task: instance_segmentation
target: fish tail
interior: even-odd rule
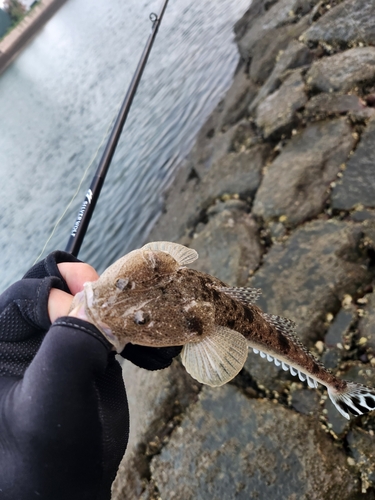
[[[327,387],[329,396],[336,408],[345,418],[350,419],[350,413],[355,416],[359,416],[375,409],[375,390],[364,385],[351,382],[346,382],[346,387],[342,390],[336,390],[331,387]]]

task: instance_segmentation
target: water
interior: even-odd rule
[[[151,28],[148,16],[152,12],[159,12],[160,1],[127,0],[125,9],[122,0],[68,0],[32,42],[0,78],[0,248],[1,252],[0,290],[21,277],[40,253],[57,220],[67,206],[85,170],[118,110],[135,69]],[[160,212],[162,195],[178,167],[193,145],[196,134],[231,82],[233,72],[238,61],[238,54],[233,41],[233,25],[250,5],[250,0],[172,0],[167,9],[135,100],[79,256],[93,265],[100,271],[121,255],[142,244]],[[54,249],[64,249],[80,206],[97,165],[99,155],[77,197],[48,245],[44,255]]]

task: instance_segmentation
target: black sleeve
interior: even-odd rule
[[[120,368],[108,343],[94,326],[75,318],[63,317],[56,321],[48,331],[35,357],[22,377],[1,377],[0,382],[0,478],[1,498],[5,500],[30,500],[34,498],[49,500],[109,500],[111,485],[127,444],[129,423],[128,407]]]
[[[30,275],[5,290],[0,299],[0,498],[6,500],[29,500],[35,498],[48,500],[85,499],[109,500],[111,485],[127,444],[129,421],[127,401],[120,367],[111,351],[112,347],[94,326],[86,322],[70,317],[61,318],[51,326],[48,314],[48,296],[52,287],[63,289],[66,285],[60,277],[49,276],[38,279]],[[45,272],[44,266],[38,270],[39,276]]]

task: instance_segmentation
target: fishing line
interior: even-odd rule
[[[149,17],[152,24],[151,31],[124,99],[116,116],[111,122],[94,156],[89,164],[86,168],[79,184],[71,200],[61,216],[56,223],[40,254],[37,258],[34,263],[40,259],[61,221],[64,217],[76,197],[85,178],[99,151],[108,135],[109,130],[112,129],[105,147],[103,154],[77,217],[70,235],[66,251],[77,257],[100,193],[124,126],[149,56],[169,0],[163,0],[159,14],[152,12]]]
[[[79,211],[73,227],[70,233],[69,241],[65,250],[74,256],[78,256],[79,251],[89,225],[94,210],[110,166],[124,126],[126,121],[152,48],[162,19],[169,0],[164,0],[159,14],[151,13],[150,18],[152,25],[151,30],[132,79],[127,91],[121,107],[103,153],[95,174]]]
[[[33,265],[37,263],[41,258],[46,249],[47,246],[55,233],[57,228],[65,216],[78,194],[85,179],[86,179],[88,172],[96,159],[100,150],[108,136],[111,129],[115,121],[118,111],[116,111],[113,116],[113,117],[106,130],[100,143],[91,160],[84,171],[77,188],[71,199],[66,207],[64,211],[55,224],[42,250],[33,263]],[[120,109],[120,106],[117,108]]]

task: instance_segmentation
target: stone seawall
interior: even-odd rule
[[[35,6],[29,14],[7,35],[0,41],[0,74],[5,70],[18,54],[37,33],[54,14],[67,0],[41,0],[39,4]]]
[[[253,0],[251,7],[234,28],[241,57],[231,89],[203,127],[190,158],[179,173],[166,198],[165,211],[148,239],[177,241],[196,249],[200,257],[193,267],[217,276],[232,285],[262,288],[261,308],[296,321],[298,335],[323,363],[340,377],[375,387],[375,4],[374,0]],[[198,500],[248,499],[273,500],[350,500],[375,498],[375,412],[347,421],[333,407],[324,388],[314,389],[250,351],[245,367],[232,382],[218,389],[202,386],[188,376],[177,359],[170,369],[149,373],[124,362],[124,377],[129,396],[131,423],[131,441],[112,491],[115,500]]]

